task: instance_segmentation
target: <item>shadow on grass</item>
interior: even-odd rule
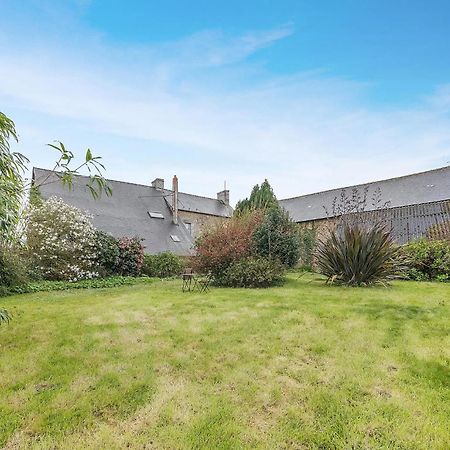
[[[435,360],[431,361],[417,358],[415,355],[409,354],[404,356],[408,366],[408,371],[412,377],[421,381],[424,381],[436,388],[450,388],[450,360],[446,360],[445,364]]]

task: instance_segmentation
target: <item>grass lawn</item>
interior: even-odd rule
[[[170,281],[108,289],[39,293],[0,299],[0,304],[16,315],[12,324],[0,328],[0,448],[71,448],[231,449],[248,448],[273,449],[369,449],[449,449],[450,409],[450,284],[399,282],[388,288],[349,288],[326,286],[315,277],[291,275],[286,286],[264,290],[214,289],[207,294],[181,293],[180,282]]]

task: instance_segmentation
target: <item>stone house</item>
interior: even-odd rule
[[[94,199],[86,186],[90,178],[83,176],[74,176],[73,188],[69,190],[61,184],[57,173],[46,169],[33,168],[33,183],[39,187],[40,194],[44,200],[54,196],[61,198],[67,203],[89,213],[93,218],[94,226],[117,237],[128,236],[137,236],[143,239],[146,253],[156,254],[167,250],[179,255],[189,255],[193,253],[195,239],[204,228],[220,221],[226,220],[232,216],[233,210],[229,203],[229,191],[225,190],[218,193],[215,199],[178,191],[178,178],[173,176],[172,189],[166,189],[163,179],[157,178],[149,185],[144,185],[112,180],[107,180],[112,189],[112,196],[103,195],[98,199]]]

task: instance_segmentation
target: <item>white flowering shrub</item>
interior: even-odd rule
[[[52,197],[41,205],[32,209],[30,213],[27,228],[27,244],[37,269],[45,279],[56,280],[77,281],[83,279],[90,279],[98,276],[97,265],[98,267],[95,236],[95,229],[92,224],[90,216],[75,207],[68,205],[58,198]]]

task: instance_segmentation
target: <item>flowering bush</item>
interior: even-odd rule
[[[210,272],[217,277],[221,275],[232,262],[252,255],[252,237],[255,230],[261,223],[263,219],[263,211],[256,211],[251,213],[225,221],[205,231],[197,241],[196,245],[197,251],[197,255],[194,260],[195,270],[202,272]]]
[[[119,253],[117,274],[124,276],[140,276],[144,261],[144,249],[141,243],[141,239],[137,237],[130,238],[128,237],[123,237],[119,239]]]
[[[45,279],[74,281],[93,278],[98,276],[96,257],[97,259],[95,236],[95,230],[91,222],[91,217],[75,207],[68,205],[58,198],[53,197],[32,209],[30,213],[27,228],[27,245],[37,268]]]

